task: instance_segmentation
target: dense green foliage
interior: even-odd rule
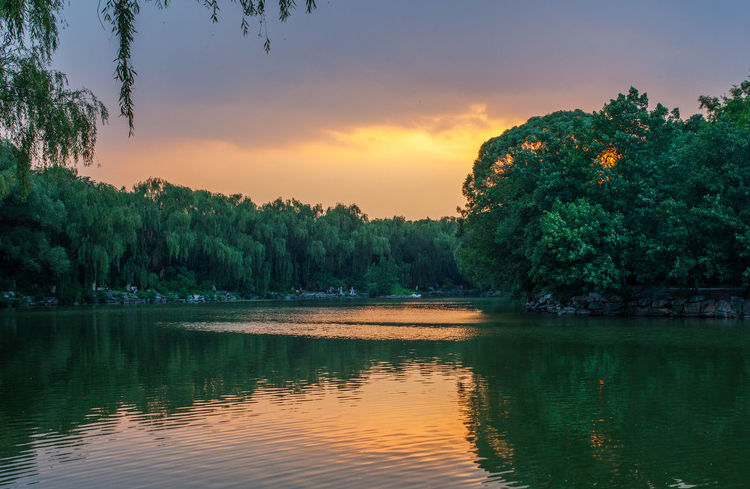
[[[19,152],[6,142],[0,164],[0,290],[16,289],[47,297],[54,283],[57,295],[66,300],[81,299],[96,284],[119,288],[129,283],[145,289],[184,293],[213,289],[237,291],[242,295],[282,292],[297,289],[325,290],[331,287],[389,295],[401,286],[413,289],[461,282],[453,256],[456,219],[407,221],[402,218],[369,220],[356,206],[337,205],[324,211],[322,207],[280,200],[259,207],[240,195],[228,196],[176,186],[155,178],[140,184],[129,192],[81,178],[69,169],[54,167],[31,173],[27,198],[21,197],[15,166]]]
[[[634,285],[691,286],[750,285],[750,81],[746,81],[722,98],[700,97],[700,102],[708,112],[708,119],[698,114],[686,120],[659,104],[649,111],[647,96],[634,89],[613,99],[598,112],[567,111],[534,118],[484,143],[463,188],[468,201],[460,228],[463,242],[459,260],[465,273],[477,284],[515,291],[545,290],[564,296],[589,291],[623,291]]]
[[[73,434],[84,455],[88,438],[101,434],[100,428],[131,419],[130,430],[167,430],[173,438],[190,417],[210,415],[206,402],[217,401],[227,408],[242,403],[251,415],[265,415],[259,408],[271,395],[278,408],[295,417],[294,407],[329,395],[341,403],[356,395],[361,409],[382,408],[384,399],[363,396],[363,388],[391,379],[399,389],[385,388],[382,395],[434,403],[437,382],[455,383],[455,392],[444,400],[460,411],[466,431],[452,430],[439,435],[472,444],[464,454],[489,475],[503,474],[508,487],[655,487],[676,487],[675,479],[689,482],[716,481],[715,487],[744,487],[750,427],[750,372],[747,368],[750,344],[746,328],[687,322],[678,327],[638,320],[607,327],[605,322],[582,322],[571,317],[544,322],[507,313],[498,302],[475,301],[459,307],[480,309],[486,317],[485,333],[458,341],[432,341],[401,339],[335,339],[292,335],[219,333],[180,326],[187,324],[239,324],[259,315],[243,304],[203,308],[101,308],[59,312],[39,311],[0,315],[0,457],[11,461],[2,469],[9,474],[11,462],[21,457],[30,472],[38,466],[41,455],[28,447],[44,436],[52,451],[56,439],[63,454]],[[388,406],[390,416],[401,416],[399,409],[422,410],[422,404]],[[289,304],[270,313],[275,319],[287,317],[296,308]],[[414,318],[388,306],[388,315],[396,322]],[[221,433],[210,432],[217,447],[228,441]],[[401,461],[410,459],[402,453],[414,444],[396,447]],[[55,470],[43,474],[54,485]],[[150,444],[162,439],[152,435]],[[132,460],[118,459],[120,466]]]
[[[56,50],[58,38],[58,17],[64,2],[56,0],[0,2],[0,111],[0,137],[11,140],[20,151],[16,155],[18,172],[24,191],[28,190],[28,174],[33,162],[39,163],[43,166],[81,161],[88,163],[92,160],[96,137],[97,122],[107,120],[107,110],[88,89],[68,89],[66,76],[50,68],[52,53]]]

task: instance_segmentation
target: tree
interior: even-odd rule
[[[111,25],[112,31],[119,43],[116,64],[115,77],[121,84],[119,101],[121,115],[127,118],[131,135],[134,128],[133,124],[134,116],[133,109],[132,90],[135,80],[136,74],[131,57],[131,45],[137,32],[136,27],[137,17],[140,13],[140,2],[136,0],[107,0],[101,9],[103,19]],[[266,26],[266,4],[264,0],[231,0],[241,6],[241,18],[240,27],[244,35],[248,34],[250,30],[249,19],[259,17],[262,34],[264,41],[263,47],[267,53],[270,49],[270,41],[267,35]],[[278,0],[278,13],[280,21],[285,21],[296,6],[295,0]],[[199,0],[210,12],[211,22],[219,22],[220,0]],[[153,3],[159,8],[167,8],[171,2],[167,0],[145,0],[145,2]],[[315,0],[305,0],[305,9],[309,13],[316,8]]]
[[[583,198],[569,203],[556,203],[551,211],[545,211],[540,220],[541,239],[532,252],[530,258],[531,266],[530,275],[537,284],[563,296],[590,291],[619,290],[626,275],[623,265],[623,254],[626,244],[626,239],[622,232],[622,217],[618,214],[613,215],[604,210],[600,204],[592,204]]]
[[[0,138],[10,139],[20,151],[17,169],[24,193],[28,191],[29,170],[35,162],[43,165],[64,165],[81,161],[86,165],[92,161],[98,121],[106,122],[108,111],[89,89],[69,89],[65,74],[50,69],[51,57],[58,47],[60,18],[66,2],[62,0],[16,0],[0,2]],[[120,84],[120,114],[128,119],[129,135],[133,135],[134,119],[132,92],[136,76],[131,57],[131,46],[137,32],[136,24],[142,3],[152,3],[158,8],[168,8],[170,0],[108,0],[100,4],[102,19],[109,24],[118,44],[114,77]],[[267,10],[265,0],[231,0],[241,8],[240,28],[245,35],[250,32],[249,19],[258,18],[265,38],[264,49],[270,51],[270,42],[265,32]],[[278,0],[278,14],[281,21],[287,20],[296,4],[294,0]],[[211,20],[217,23],[222,4],[217,0],[202,0],[202,4],[209,10]],[[307,13],[316,8],[315,0],[304,0]]]
[[[467,176],[463,190],[467,200],[460,229],[463,243],[459,253],[462,270],[466,276],[482,287],[498,288],[510,291],[522,291],[533,287],[529,259],[541,237],[539,222],[545,210],[549,211],[557,201],[568,202],[592,192],[592,183],[600,178],[597,167],[591,164],[591,157],[580,143],[591,123],[592,115],[577,110],[556,112],[543,117],[533,117],[525,124],[513,128],[483,144],[474,165],[473,173]]]
[[[29,190],[28,175],[33,162],[39,162],[43,165],[82,161],[86,164],[91,162],[96,139],[96,123],[107,119],[107,110],[88,89],[69,90],[65,75],[50,69],[51,56],[57,47],[58,33],[58,14],[62,8],[61,0],[31,0],[18,2],[0,2],[0,30],[3,35],[0,44],[0,137],[10,140],[19,149],[17,169],[24,194]]]
[[[708,113],[708,121],[700,114],[683,121],[677,110],[670,111],[659,103],[651,110],[647,95],[633,88],[606,103],[601,111],[585,114],[579,111],[558,113],[537,117],[485,143],[463,188],[468,201],[461,224],[460,261],[465,274],[479,285],[513,291],[547,290],[563,296],[590,291],[618,291],[634,285],[695,287],[750,285],[750,233],[748,205],[750,197],[750,79],[730,90],[730,96],[699,98]]]
[[[704,95],[699,97],[700,107],[707,109],[709,120],[714,121],[725,116],[739,124],[746,125],[750,122],[750,79],[744,81],[739,85],[734,85],[729,92],[729,96],[725,95],[720,97],[706,96]]]

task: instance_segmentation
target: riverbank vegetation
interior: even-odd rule
[[[625,292],[634,286],[665,287],[750,286],[750,79],[731,89],[728,95],[719,98],[703,96],[698,98],[708,117],[698,114],[687,119],[659,104],[650,110],[647,96],[634,88],[610,101],[599,112],[563,111],[535,118],[484,143],[463,187],[467,202],[460,227],[461,242],[460,267],[472,281],[484,287],[516,291],[546,291],[563,298],[586,292]]]
[[[370,220],[356,205],[327,208],[280,200],[259,206],[241,195],[224,196],[151,179],[127,191],[79,177],[73,170],[53,165],[27,173],[27,156],[10,142],[3,142],[0,164],[0,290],[18,290],[38,296],[56,295],[63,303],[91,299],[98,287],[124,288],[129,285],[174,296],[226,289],[241,297],[266,296],[298,290],[355,292],[382,295],[449,288],[469,282],[484,290],[551,293],[560,300],[589,292],[627,294],[634,289],[750,287],[750,80],[746,80],[723,97],[699,97],[706,114],[684,118],[660,104],[650,109],[647,96],[634,88],[610,101],[599,112],[562,111],[534,118],[484,143],[463,188],[468,201],[460,219],[408,221],[400,217]]]
[[[20,153],[5,141],[0,162],[0,290],[15,290],[34,296],[56,296],[64,303],[91,300],[97,288],[137,287],[141,292],[151,288],[162,293],[185,295],[201,291],[228,290],[244,297],[299,290],[340,290],[380,295],[433,288],[447,289],[462,283],[453,255],[456,219],[408,221],[400,217],[370,220],[356,205],[339,205],[326,209],[297,202],[279,200],[259,206],[241,195],[229,196],[191,189],[152,178],[128,191],[80,177],[74,171],[63,167],[50,167],[30,172],[27,193],[22,192],[16,166]]]

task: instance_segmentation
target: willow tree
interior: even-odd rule
[[[107,108],[86,88],[70,89],[65,74],[51,69],[52,54],[58,49],[60,17],[67,2],[60,0],[14,0],[0,2],[0,138],[11,140],[21,152],[17,168],[24,193],[28,192],[29,169],[36,163],[42,166],[72,164],[81,161],[86,165],[92,161],[96,138],[98,122],[104,123],[108,117]],[[150,3],[159,8],[167,8],[172,3],[168,0],[108,0],[99,3],[101,19],[109,24],[117,42],[116,66],[114,77],[120,84],[120,114],[128,119],[129,135],[133,135],[134,107],[132,95],[136,74],[131,56],[131,47],[137,33],[136,24],[143,3]],[[270,50],[270,41],[266,33],[266,3],[262,0],[230,0],[240,7],[240,28],[245,35],[250,32],[250,19],[259,18],[265,51]],[[208,10],[211,21],[218,22],[220,8],[227,3],[216,0],[198,0]],[[295,0],[278,0],[278,14],[280,21],[285,21],[295,7]],[[305,0],[307,13],[317,7],[314,0]]]
[[[101,13],[104,20],[110,24],[112,31],[118,42],[118,51],[116,61],[115,77],[121,84],[119,103],[121,115],[127,118],[131,135],[134,129],[133,122],[134,118],[132,92],[135,81],[136,74],[131,56],[131,46],[136,34],[136,21],[140,11],[140,4],[144,3],[137,0],[107,0],[101,8]],[[240,28],[245,36],[250,32],[250,19],[257,18],[260,22],[261,35],[264,39],[263,46],[266,52],[270,51],[270,40],[267,35],[266,4],[265,0],[231,0],[231,3],[238,4],[241,10]],[[227,5],[217,0],[197,0],[209,11],[211,21],[215,23],[219,21],[219,13],[222,5]],[[282,22],[286,20],[296,6],[295,0],[278,0],[278,16]],[[158,8],[166,8],[171,4],[170,0],[145,0],[145,3],[152,3]],[[315,0],[305,0],[305,9],[309,13],[316,8]]]
[[[28,172],[35,161],[45,166],[51,164],[65,164],[82,160],[85,164],[91,162],[95,143],[97,120],[107,120],[107,110],[89,89],[70,89],[64,74],[50,68],[51,58],[58,45],[58,17],[63,6],[62,0],[28,0],[11,2],[0,2],[0,32],[2,36],[0,43],[0,137],[11,141],[19,150],[17,170],[24,194],[29,191]]]

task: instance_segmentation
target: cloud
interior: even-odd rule
[[[489,118],[483,105],[477,104],[466,107],[462,112],[412,120],[408,125],[384,125],[353,127],[343,131],[328,131],[319,139],[265,147],[248,147],[223,139],[176,138],[145,143],[131,141],[106,145],[99,153],[99,158],[107,161],[106,165],[82,169],[80,173],[127,188],[149,177],[159,177],[174,183],[228,194],[241,193],[262,204],[278,197],[294,198],[310,204],[319,203],[328,206],[338,203],[355,203],[372,217],[404,216],[411,219],[455,215],[455,208],[462,205],[461,184],[470,171],[479,146],[485,140],[502,132],[510,123]]]
[[[651,101],[682,109],[683,116],[696,112],[698,94],[719,95],[747,76],[746,48],[750,40],[744,21],[750,14],[750,3],[722,2],[707,8],[703,1],[661,2],[639,0],[625,4],[596,0],[523,2],[424,0],[329,0],[310,16],[297,11],[286,24],[269,23],[273,51],[266,56],[254,34],[243,39],[234,7],[229,2],[214,25],[200,2],[172,2],[164,12],[143,4],[133,56],[139,76],[135,86],[136,136],[129,140],[122,119],[101,130],[96,159],[102,166],[86,169],[94,178],[126,186],[153,176],[214,191],[244,193],[260,203],[281,196],[315,204],[356,203],[373,216],[404,214],[411,217],[450,215],[464,201],[459,190],[482,142],[531,117],[565,109],[597,110],[632,85],[648,93]],[[116,45],[97,19],[95,6],[80,1],[65,8],[69,24],[62,37],[56,65],[70,76],[71,85],[93,88],[115,113],[118,85],[111,79]]]

